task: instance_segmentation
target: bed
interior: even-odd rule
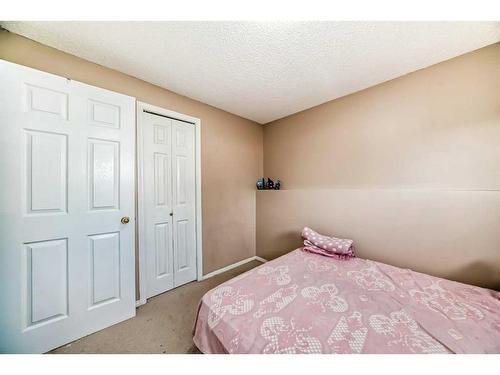
[[[226,282],[206,293],[200,303],[194,331],[194,342],[202,353],[462,353],[500,353],[500,292],[451,281],[365,259],[337,260],[298,249],[253,269]]]

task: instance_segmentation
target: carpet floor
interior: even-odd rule
[[[192,282],[149,299],[145,305],[138,307],[135,317],[102,330],[49,352],[58,354],[101,353],[199,353],[192,340],[192,332],[199,302],[202,296],[208,291],[218,285],[240,274],[261,264],[257,261],[252,261],[234,269],[200,282]]]

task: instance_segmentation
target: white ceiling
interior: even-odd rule
[[[496,42],[500,40],[500,22],[179,22],[2,22],[1,26],[13,32],[99,64],[106,66],[260,123],[265,123],[377,84]]]

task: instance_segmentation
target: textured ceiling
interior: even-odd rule
[[[394,78],[493,43],[500,40],[500,22],[242,22],[1,22],[2,28],[91,61],[117,70],[260,123],[268,122]]]

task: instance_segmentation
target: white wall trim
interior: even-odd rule
[[[254,256],[229,265],[209,273],[203,276],[203,280],[205,280],[212,277],[220,274],[235,268],[252,261],[258,261],[263,263],[267,261],[266,260],[260,257]]]
[[[138,193],[138,227],[139,263],[139,288],[140,298],[136,303],[136,307],[146,303],[147,288],[146,267],[146,247],[143,234],[145,229],[144,217],[143,213],[145,212],[144,201],[142,198],[144,193],[144,179],[142,163],[144,151],[142,146],[143,136],[143,129],[141,125],[141,121],[143,110],[145,110],[182,120],[194,123],[195,129],[195,162],[196,206],[196,241],[197,263],[197,281],[203,280],[202,240],[202,208],[201,179],[201,120],[197,118],[169,110],[146,103],[137,101],[136,121],[137,135],[137,149]]]

